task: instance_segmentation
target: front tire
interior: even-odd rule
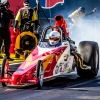
[[[83,60],[83,65],[85,65],[91,68],[90,69],[90,70],[83,69],[79,68],[77,70],[77,74],[82,77],[94,77],[98,74],[99,66],[99,47],[97,42],[89,41],[83,41],[79,43],[79,48],[78,46],[79,52],[80,53]]]
[[[27,58],[29,54],[28,51],[25,51],[24,54],[25,60]]]
[[[38,80],[39,80],[37,85],[39,90],[40,89],[41,89],[43,85],[43,81],[44,73],[43,68],[43,64],[41,60],[39,60],[36,68],[36,78],[38,78]]]
[[[3,78],[7,78],[7,66],[6,65],[7,61],[7,57],[5,57],[2,63],[1,70],[1,77]],[[5,87],[7,86],[7,83],[6,82],[2,82],[2,86]]]

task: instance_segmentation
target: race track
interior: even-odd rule
[[[27,87],[26,87],[19,89],[6,87],[4,88],[3,88],[0,83],[0,100],[100,100],[100,91],[99,93],[100,88],[100,84],[99,79],[100,81],[99,75],[100,77],[100,70],[99,73],[97,77],[92,79],[88,79],[80,78],[76,73],[76,72],[69,74],[67,76],[65,75],[61,76],[56,79],[52,80],[53,81],[44,82],[43,88],[40,90],[39,91],[35,85]],[[12,65],[11,63],[11,69],[12,67],[15,71],[17,68],[20,64],[21,63],[17,64],[19,63]]]

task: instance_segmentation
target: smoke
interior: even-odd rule
[[[100,31],[99,27],[100,25],[100,21],[96,20],[97,19],[91,20],[92,19],[88,20],[84,20],[82,21],[82,25],[79,29],[79,32],[72,32],[71,34],[71,31],[74,31],[72,30],[70,30],[70,34],[71,39],[75,41],[76,43],[77,46],[80,41],[93,41],[98,42],[99,46],[100,44],[100,38],[99,40],[100,35]]]
[[[72,41],[73,39],[76,43],[77,46],[79,42],[82,41],[94,41],[98,43],[100,47],[100,26],[99,28],[100,24],[100,21],[96,19],[96,18],[95,14],[93,14],[89,16],[92,16],[88,19],[86,18],[82,20],[82,24],[80,28],[79,26],[79,32],[72,32],[71,34],[71,31],[74,31],[72,30],[70,30],[70,37],[72,38]]]
[[[75,41],[75,42],[78,47],[79,42],[82,41],[94,41],[98,42],[98,43],[100,47],[100,38],[99,40],[100,34],[99,36],[100,32],[100,27],[99,29],[100,23],[100,16],[99,12],[100,6],[99,7],[100,1],[98,0],[94,2],[93,0],[77,0],[76,2],[73,0],[72,1],[72,3],[70,0],[68,4],[68,1],[65,1],[66,5],[66,7],[62,10],[59,11],[58,14],[62,14],[66,20],[67,25],[68,23],[67,19],[69,15],[81,6],[85,7],[86,11],[87,12],[91,12],[96,6],[97,8],[97,12],[89,15],[88,16],[84,16],[82,20],[82,24],[80,28],[79,27],[79,32],[72,32],[74,33],[70,32],[74,30],[70,30],[70,28],[69,27],[70,33],[69,32],[71,39]],[[77,5],[76,3],[77,1]]]
[[[69,14],[70,16],[70,14],[81,6],[85,7],[86,11],[87,12],[91,12],[95,7],[97,8],[97,12],[90,15],[84,17],[82,21],[82,25],[79,29],[79,33],[77,32],[78,33],[73,32],[72,34],[70,31],[70,37],[75,41],[76,45],[78,45],[80,41],[94,41],[98,42],[98,43],[100,47],[100,38],[99,40],[100,36],[100,26],[99,28],[100,24],[100,16],[99,12],[100,8],[100,0],[95,0],[97,1],[93,0],[79,0],[73,1],[75,0],[68,0],[70,1],[65,1],[66,5],[66,7],[61,11],[58,12],[61,13],[64,17],[66,20]],[[67,19],[66,22],[67,24]],[[71,31],[70,28],[69,30]],[[76,3],[77,1],[77,5]]]
[[[75,0],[77,1],[73,0],[65,0],[63,5],[60,4],[55,7],[51,9],[50,10],[52,20],[51,21],[51,25],[54,25],[54,21],[53,19],[56,14],[61,14],[66,20],[66,24],[67,22],[67,18],[69,14],[70,14],[81,6],[85,7],[86,11],[86,12],[90,12],[91,11],[96,7],[97,7],[97,12],[92,14],[88,16],[85,16],[82,21],[82,27],[79,28],[80,32],[79,30],[79,33],[71,33],[70,31],[70,35],[71,39],[75,41],[76,45],[78,45],[80,41],[94,41],[98,42],[98,43],[100,47],[100,39],[99,41],[100,34],[99,36],[100,32],[100,28],[99,30],[100,26],[99,28],[100,24],[100,16],[99,12],[100,8],[100,0]],[[43,25],[43,22],[42,24],[43,26],[42,27],[44,28],[48,26],[48,22],[47,22]],[[58,9],[59,7],[59,11]]]
[[[78,45],[80,41],[94,41],[98,42],[99,46],[100,44],[100,38],[99,40],[100,36],[100,26],[99,28],[100,24],[100,21],[96,19],[96,18],[95,14],[89,15],[92,16],[88,19],[89,18],[86,18],[82,20],[82,26],[79,28],[79,32],[75,33],[76,32],[71,33],[72,30],[69,29],[70,33],[69,34],[71,39],[75,41],[76,45]],[[40,23],[42,28],[42,30],[48,26],[50,26],[50,25],[46,19],[42,19]],[[55,25],[55,22],[53,18],[49,20],[51,20],[51,25]],[[66,19],[66,22],[68,25],[67,21]],[[85,17],[87,17],[86,15]]]
[[[94,14],[90,15],[92,18],[94,15],[95,18],[86,19],[88,18],[86,18],[82,20],[82,25],[79,29],[79,32],[75,33],[76,32],[71,33],[72,30],[69,29],[70,33],[69,34],[71,39],[75,41],[76,45],[78,45],[80,41],[94,41],[98,42],[99,46],[100,44],[100,38],[99,40],[100,36],[100,26],[99,28],[100,24],[100,21],[96,19],[96,18]],[[49,25],[48,21],[45,20],[47,19],[42,19],[40,23],[42,28],[42,30],[48,26],[50,26],[50,23]],[[55,25],[55,23],[54,19],[51,19],[51,25]],[[66,22],[67,24],[67,19]]]

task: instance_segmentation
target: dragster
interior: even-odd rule
[[[36,47],[24,61],[17,69],[17,70],[13,72],[13,71],[10,70],[10,66],[7,58],[5,57],[2,63],[1,70],[1,75],[0,82],[1,82],[3,87],[8,86],[15,87],[19,87],[36,84],[38,88],[42,88],[43,84],[43,82],[53,78],[56,78],[57,76],[73,72],[74,72],[76,68],[77,72],[77,74],[81,77],[94,77],[98,74],[99,66],[99,47],[97,42],[93,41],[81,41],[78,46],[78,48],[75,44],[70,38],[63,35],[63,32],[61,28],[57,26],[49,26],[45,28],[44,29],[42,33],[41,38],[38,45]],[[55,28],[59,30],[57,31],[60,32],[61,36],[60,45],[58,46],[50,46],[48,42],[48,35],[52,32],[54,32]]]

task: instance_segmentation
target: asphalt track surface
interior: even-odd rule
[[[60,76],[57,78],[53,80],[46,82],[44,82],[43,88],[40,90],[39,91],[35,85],[31,86],[18,89],[19,88],[15,89],[17,88],[13,88],[5,87],[4,89],[0,83],[0,100],[100,100],[100,72],[99,70],[98,76],[94,78],[90,79],[82,78],[79,77],[76,72],[72,73],[70,73],[67,75]],[[21,63],[16,63],[14,64],[15,65],[11,64],[11,69],[12,67],[15,71],[17,68]]]

